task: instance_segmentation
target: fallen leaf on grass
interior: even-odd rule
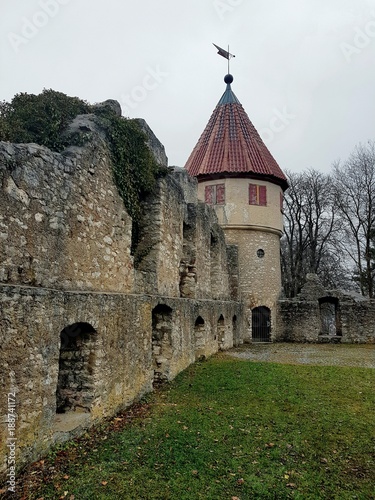
[[[243,478],[240,478],[237,480],[237,484],[240,485],[244,484],[244,482],[245,482]]]
[[[295,483],[288,483],[286,486],[290,488],[296,488],[297,487]]]
[[[106,486],[108,483],[108,481],[103,481],[100,483],[104,486]]]

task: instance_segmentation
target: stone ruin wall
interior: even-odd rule
[[[375,300],[366,299],[358,294],[340,291],[326,291],[315,275],[307,275],[307,282],[300,295],[294,299],[283,299],[278,302],[278,327],[276,341],[321,343],[325,342],[340,343],[375,343]]]
[[[17,463],[19,467],[43,455],[56,442],[68,439],[104,417],[113,415],[152,389],[153,385],[173,378],[195,360],[240,343],[242,309],[237,299],[238,273],[236,247],[227,247],[213,210],[195,200],[196,183],[181,172],[161,179],[154,194],[146,200],[135,247],[131,246],[133,226],[112,179],[111,165],[105,145],[99,136],[94,144],[83,148],[70,148],[59,155],[34,144],[16,145],[0,142],[0,375],[2,416],[0,430],[0,472],[6,472],[7,432],[6,396],[14,386],[17,400]],[[79,416],[79,424],[70,428],[56,427],[56,419],[73,414]]]
[[[0,281],[4,283],[71,290],[91,290],[130,293],[134,290],[134,275],[130,253],[131,221],[111,180],[111,173],[105,148],[82,149],[64,154],[53,153],[47,149],[33,144],[21,145],[2,143],[0,151],[1,158],[0,175],[1,196],[0,227]]]
[[[241,343],[248,324],[240,301],[238,255],[237,245],[227,245],[213,209],[197,200],[197,184],[181,168],[159,181],[156,191],[144,201],[142,218],[136,228],[126,211],[112,179],[112,169],[106,146],[100,135],[94,130],[96,140],[84,148],[69,148],[60,155],[35,144],[18,145],[0,142],[0,405],[2,412],[0,431],[0,475],[6,471],[7,443],[6,395],[15,387],[17,404],[17,463],[19,467],[43,455],[54,443],[68,439],[103,418],[113,415],[152,389],[153,385],[173,378],[195,360]],[[303,294],[295,300],[281,300],[278,304],[278,325],[275,341],[335,341],[334,337],[323,339],[321,333],[322,298],[334,309],[341,342],[375,342],[375,303],[336,292],[326,292],[311,279]],[[165,152],[149,129],[143,124],[158,159],[163,160]],[[56,422],[73,413],[80,423],[69,427],[58,427]],[[86,116],[82,121],[86,129],[90,125]]]

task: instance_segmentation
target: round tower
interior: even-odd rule
[[[288,186],[286,177],[265,145],[231,88],[234,76],[227,74],[224,79],[227,87],[213,112],[207,125],[190,156],[185,166],[190,175],[195,176],[198,181],[198,197],[215,208],[219,222],[225,232],[228,243],[237,245],[239,258],[239,279],[240,297],[248,309],[248,331],[244,337],[244,341],[270,341],[276,328],[276,303],[281,291],[280,240],[283,230],[282,209],[283,193]]]

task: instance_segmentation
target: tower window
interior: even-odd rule
[[[205,201],[207,204],[216,205],[214,204],[220,205],[225,204],[225,185],[223,184],[217,184],[215,185],[206,186],[205,189]]]
[[[249,205],[267,206],[267,187],[263,185],[261,185],[249,184]]]
[[[258,258],[263,258],[265,255],[265,251],[262,249],[258,249],[257,254]]]

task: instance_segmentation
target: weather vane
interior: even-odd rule
[[[228,75],[230,72],[230,59],[236,56],[229,52],[229,44],[228,47],[228,51],[225,50],[213,43],[213,44],[218,50],[218,52],[217,53],[228,60]]]

